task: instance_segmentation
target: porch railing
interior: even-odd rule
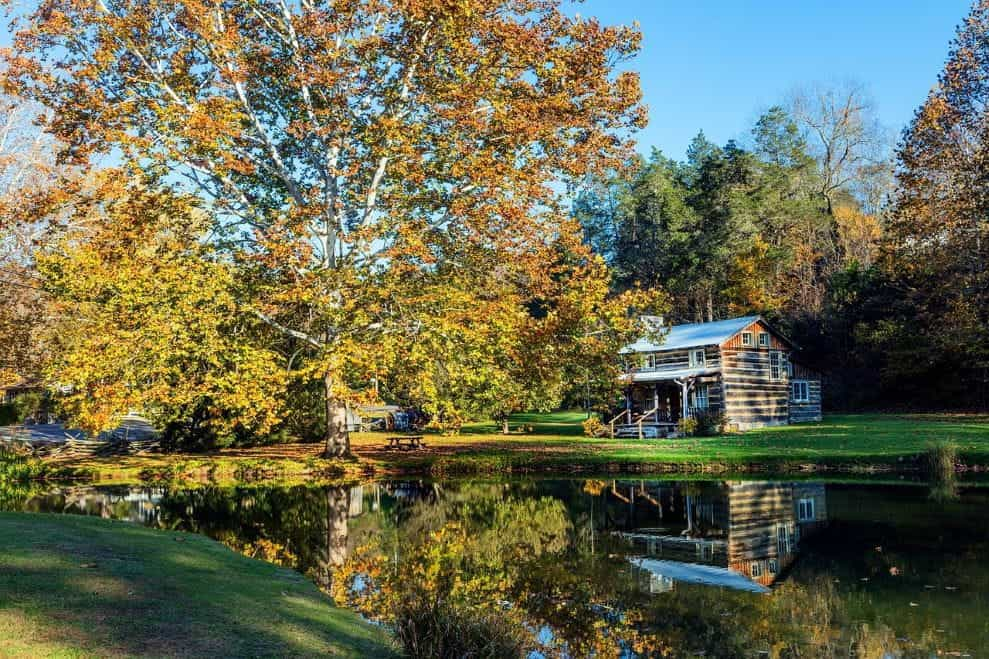
[[[655,424],[674,423],[672,416],[668,410],[661,409],[660,407],[656,407],[647,411],[637,414],[628,409],[624,410],[609,421],[608,426],[611,439],[616,436],[616,425],[632,426],[636,426],[639,439],[644,438],[644,426],[647,424]]]
[[[657,407],[645,412],[639,416],[636,422],[637,427],[638,431],[638,438],[643,440],[644,436],[643,429],[643,425],[646,419],[651,415],[657,415],[657,423],[658,421],[658,416],[659,408]]]
[[[615,426],[619,419],[627,415],[628,419],[628,423],[631,424],[632,417],[632,413],[630,409],[625,409],[619,414],[613,418],[609,422],[610,436],[613,440],[615,436]]]

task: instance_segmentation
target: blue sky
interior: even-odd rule
[[[603,22],[628,24],[638,19],[644,35],[642,52],[630,66],[641,73],[645,100],[650,109],[650,125],[639,137],[641,151],[647,152],[655,145],[674,158],[682,158],[689,140],[701,129],[717,144],[744,137],[760,111],[779,101],[799,83],[853,80],[869,87],[883,123],[898,134],[933,85],[947,55],[955,29],[971,8],[968,0],[589,0],[574,8],[584,16],[598,16]]]

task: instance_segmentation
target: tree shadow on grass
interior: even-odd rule
[[[78,517],[0,514],[0,615],[25,627],[21,636],[35,639],[34,652],[75,650],[100,656],[310,656],[322,654],[361,657],[393,656],[394,652],[382,631],[361,622],[354,613],[336,607],[299,573],[241,556],[206,538]]]

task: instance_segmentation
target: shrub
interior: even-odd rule
[[[693,435],[705,437],[717,435],[722,433],[726,423],[726,416],[722,411],[698,410],[695,414],[694,419],[696,423]]]
[[[423,427],[427,430],[437,432],[444,436],[455,436],[460,434],[461,428],[464,422],[458,417],[450,416],[443,418],[435,416]]]
[[[606,427],[602,421],[596,416],[591,416],[591,417],[582,422],[583,431],[585,436],[590,437],[599,437],[605,434]]]
[[[929,445],[925,452],[922,461],[929,478],[931,487],[930,496],[933,500],[942,502],[956,499],[958,495],[955,468],[957,460],[957,446],[951,442],[943,441]]]
[[[681,435],[688,436],[692,435],[696,432],[697,426],[697,419],[690,417],[692,418],[682,418],[677,422],[678,431]]]
[[[929,477],[934,481],[943,482],[952,480],[955,476],[955,466],[957,459],[957,447],[952,442],[942,441],[929,445],[924,456],[924,465]]]
[[[403,603],[396,615],[395,633],[406,655],[412,659],[504,658],[521,656],[525,646],[517,625],[512,624],[507,617],[496,612],[454,606],[446,601],[416,598]]]
[[[30,480],[41,477],[45,472],[44,465],[39,460],[20,455],[0,446],[0,486],[6,483],[24,483]]]

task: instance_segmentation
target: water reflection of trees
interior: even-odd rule
[[[932,575],[939,567],[916,562],[924,555],[919,529],[903,537],[892,536],[890,530],[877,528],[874,537],[859,528],[835,527],[817,553],[834,563],[801,561],[765,595],[680,583],[673,592],[653,596],[642,588],[626,558],[640,551],[616,532],[662,522],[670,534],[685,531],[706,539],[724,535],[711,518],[685,520],[706,504],[704,497],[726,496],[731,489],[717,483],[678,488],[619,490],[625,499],[615,496],[611,482],[556,481],[499,483],[398,483],[358,487],[204,488],[158,492],[152,524],[203,533],[249,555],[296,568],[370,616],[391,622],[414,602],[429,602],[428,615],[439,615],[438,602],[457,610],[456,624],[465,624],[470,614],[510,624],[525,642],[547,654],[610,656],[632,645],[645,655],[733,657],[765,652],[778,657],[870,656],[928,656],[940,645],[933,618],[917,620],[909,642],[898,641],[887,624],[892,610],[865,598],[854,588],[864,570],[873,580],[893,569]],[[151,491],[79,489],[32,499],[27,506],[39,510],[62,510],[71,503],[91,513],[129,518],[137,501]],[[880,510],[881,497],[872,502],[873,515],[894,519],[897,510],[916,523],[918,511],[888,497],[890,510]],[[961,502],[929,512],[946,529],[945,513],[956,521],[971,518]],[[850,494],[842,504],[845,517],[858,501]],[[907,597],[886,585],[879,596]],[[967,547],[984,541],[984,533],[964,540]],[[778,498],[781,488],[769,487],[760,490]],[[735,488],[748,498],[758,487]],[[966,562],[953,569],[960,574],[973,568]],[[648,516],[628,504],[634,497]],[[896,554],[894,544],[917,555]],[[948,555],[941,549],[925,559]],[[797,498],[810,496],[802,485]]]

